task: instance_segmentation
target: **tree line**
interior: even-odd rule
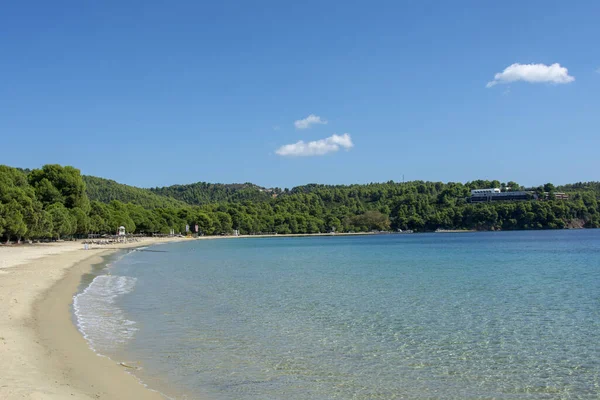
[[[19,241],[23,239],[58,239],[76,236],[84,237],[89,233],[115,234],[119,226],[124,226],[129,233],[155,233],[184,232],[186,224],[204,235],[229,234],[235,228],[243,234],[274,233],[278,234],[412,229],[419,232],[440,229],[511,230],[524,229],[559,229],[572,226],[600,228],[600,210],[598,206],[600,187],[598,182],[578,183],[557,187],[549,183],[530,190],[549,195],[538,200],[470,204],[466,201],[471,189],[497,187],[507,190],[523,189],[518,183],[480,180],[464,183],[415,181],[404,183],[389,182],[360,185],[305,185],[289,189],[265,189],[252,184],[224,185],[202,183],[150,189],[136,188],[100,178],[82,176],[79,170],[71,166],[46,165],[39,169],[29,170],[0,166],[0,236],[5,241]],[[556,190],[569,193],[569,200],[555,200],[553,194]]]

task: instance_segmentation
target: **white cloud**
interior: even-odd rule
[[[600,74],[600,68],[599,68],[595,70],[597,71],[596,72]]]
[[[576,79],[569,75],[567,68],[563,67],[557,63],[548,66],[544,64],[523,64],[515,63],[506,68],[503,72],[495,74],[494,80],[487,83],[486,87],[489,88],[500,83],[508,83],[518,81],[524,81],[532,83],[547,83],[564,84],[572,82]]]
[[[328,153],[336,152],[341,148],[348,150],[354,146],[350,136],[347,132],[342,135],[338,135],[334,134],[330,137],[323,139],[306,143],[301,140],[296,143],[282,146],[276,150],[276,154],[283,156],[317,156],[324,155]]]
[[[309,116],[305,118],[300,120],[296,120],[294,123],[296,129],[306,129],[310,127],[311,125],[316,124],[327,124],[327,121],[318,116],[314,115],[315,114],[310,114]]]

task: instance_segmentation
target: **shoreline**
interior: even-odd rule
[[[204,240],[227,239],[237,239],[260,238],[275,238],[298,237],[322,237],[353,236],[357,236],[374,235],[377,233],[369,232],[353,232],[351,233],[313,233],[291,234],[269,234],[247,235],[249,234],[241,235],[225,235],[221,236],[217,235],[204,236],[192,237],[192,239]]]
[[[0,247],[0,370],[2,374],[0,381],[0,399],[124,399],[158,400],[167,398],[165,394],[152,390],[125,366],[119,364],[119,360],[100,355],[92,350],[73,320],[71,309],[73,298],[80,286],[82,277],[108,256],[120,250],[195,239],[181,238],[149,238],[133,243],[94,247],[84,251],[82,242],[68,242]],[[269,237],[369,235],[373,233],[349,233],[351,234],[214,236],[197,239],[224,239]]]
[[[71,306],[84,274],[89,273],[104,257],[122,249],[139,247],[187,239],[155,239],[84,250],[81,242],[66,242],[54,244],[30,245],[0,248],[0,367],[3,377],[0,383],[0,399],[125,399],[158,400],[166,398],[142,384],[139,379],[113,360],[95,353],[72,320]]]
[[[165,400],[165,395],[151,389],[119,362],[95,352],[74,323],[71,309],[73,301],[84,275],[92,271],[93,266],[103,262],[104,258],[120,250],[181,241],[280,237],[368,235],[372,233],[312,234],[214,236],[191,238],[181,237],[159,238],[144,238],[138,242],[104,245],[92,245],[88,250],[84,250],[82,241],[74,241],[0,246],[0,336],[0,370],[4,378],[0,381],[0,399],[118,399]]]
[[[154,400],[165,399],[159,393],[151,390],[143,385],[136,376],[128,372],[126,367],[120,365],[118,360],[113,359],[95,352],[74,323],[71,309],[73,298],[80,286],[83,275],[91,272],[94,266],[106,262],[106,257],[120,250],[116,248],[88,258],[78,263],[68,270],[66,276],[54,285],[34,306],[34,313],[36,321],[36,334],[40,338],[40,342],[49,352],[50,362],[55,369],[62,371],[62,376],[75,388],[93,398],[100,399],[143,399]]]
[[[152,400],[165,399],[164,395],[149,388],[119,362],[94,352],[72,319],[71,307],[83,276],[107,256],[123,249],[190,240],[203,240],[329,236],[349,236],[376,235],[370,231],[357,233],[285,234],[257,235],[157,238],[145,238],[137,242],[107,245],[94,245],[88,250],[84,250],[82,241],[0,246],[0,336],[0,369],[4,378],[0,382],[0,399],[131,399]]]
[[[92,245],[88,250],[84,250],[82,241],[71,241],[0,246],[0,370],[4,378],[0,382],[0,399],[129,399],[154,400],[165,399],[164,395],[149,388],[117,361],[94,352],[72,319],[71,307],[83,276],[107,256],[123,249],[140,247],[180,241],[283,237],[371,235],[370,231],[357,233],[281,234],[228,236],[147,238],[132,243],[103,245]]]

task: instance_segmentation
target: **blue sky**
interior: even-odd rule
[[[5,2],[0,17],[0,164],[33,168],[49,163],[74,165],[86,173],[144,187],[196,182],[252,182],[265,186],[290,187],[307,183],[362,183],[398,180],[467,181],[477,179],[515,180],[525,185],[600,180],[600,53],[598,49],[600,1],[511,1],[497,2],[467,1],[242,1],[167,1],[37,2]],[[316,122],[301,130],[293,124],[310,116]]]

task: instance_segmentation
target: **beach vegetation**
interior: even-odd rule
[[[77,223],[76,219],[62,203],[55,203],[46,208],[52,222],[52,237],[59,239],[62,237],[74,234],[77,228]]]
[[[600,228],[600,182],[582,182],[559,186],[549,183],[533,188],[525,188],[514,181],[478,180],[465,183],[415,181],[403,183],[393,182],[347,185],[328,185],[310,184],[287,189],[270,189],[251,184],[216,184],[200,183],[148,189],[133,187],[102,178],[83,176],[74,166],[46,165],[39,169],[25,170],[0,165],[0,236],[5,242],[26,239],[85,237],[89,234],[115,234],[119,226],[125,226],[127,232],[142,234],[184,232],[187,224],[189,231],[204,235],[231,234],[234,229],[243,234],[304,234],[309,233],[413,230],[419,232],[441,229],[506,230],[539,229],[561,229],[569,227]],[[505,191],[526,189],[538,193],[540,199],[470,204],[467,200],[471,189],[498,187]],[[556,192],[565,192],[569,198],[555,199]]]
[[[21,207],[14,198],[11,202],[5,205],[2,210],[3,212],[2,218],[3,222],[3,229],[5,233],[7,238],[14,237],[19,243],[23,236],[27,233],[27,226],[25,222],[24,217],[21,211]]]

